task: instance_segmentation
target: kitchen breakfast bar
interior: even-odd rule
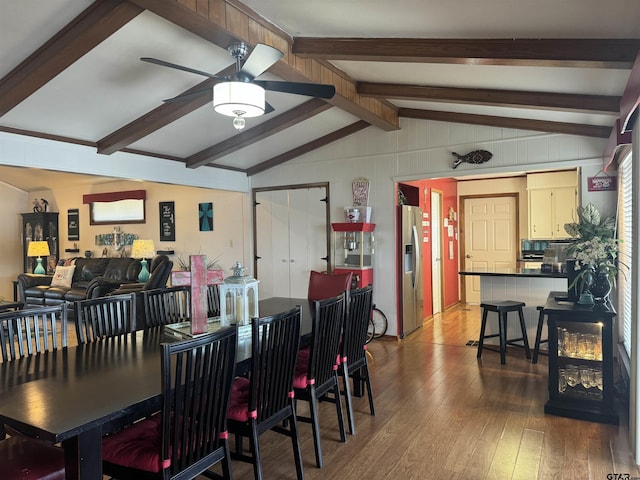
[[[460,271],[459,275],[470,276],[478,276],[480,283],[480,302],[495,300],[511,300],[523,302],[527,305],[524,309],[525,320],[529,342],[532,347],[536,334],[538,315],[537,306],[544,306],[550,291],[568,291],[567,275],[563,272],[544,272],[539,269],[517,268],[501,268],[487,271],[467,270]],[[497,322],[488,322],[486,334],[497,332]],[[547,338],[546,321],[541,338]]]

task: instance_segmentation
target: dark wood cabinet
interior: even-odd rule
[[[551,292],[544,309],[547,318],[549,335],[549,371],[548,384],[549,398],[543,410],[548,413],[579,419],[617,424],[619,420],[614,403],[613,368],[613,335],[614,321],[616,313],[610,305],[583,306],[568,300],[565,292]]]
[[[48,258],[43,258],[43,264],[48,274],[53,274],[59,257],[58,218],[59,212],[44,212],[40,213],[22,213],[22,220],[23,261],[24,273],[33,273],[36,265],[36,259],[27,256],[29,241],[47,241],[49,245],[50,254]]]

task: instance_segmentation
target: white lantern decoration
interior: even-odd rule
[[[249,325],[252,318],[258,317],[258,285],[259,281],[249,276],[245,275],[245,268],[239,261],[232,267],[233,275],[225,278],[223,283],[219,285],[220,297],[220,320],[222,325],[236,324],[239,326]]]

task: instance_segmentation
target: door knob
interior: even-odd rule
[[[472,258],[472,256],[468,254],[464,256],[467,258]]]

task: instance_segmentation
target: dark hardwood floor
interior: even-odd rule
[[[509,350],[506,365],[500,366],[498,352],[485,351],[480,362],[476,358],[476,348],[465,343],[478,338],[480,316],[478,307],[463,305],[455,307],[425,323],[423,327],[402,341],[391,339],[371,342],[369,350],[376,410],[376,417],[369,416],[366,398],[355,399],[357,435],[347,437],[347,443],[339,443],[334,407],[329,403],[322,404],[322,442],[325,466],[321,470],[315,467],[310,425],[299,423],[306,479],[337,479],[348,480],[381,479],[463,479],[467,480],[550,479],[605,480],[612,473],[629,474],[627,478],[640,477],[640,471],[633,461],[629,449],[626,416],[623,411],[621,426],[601,424],[543,414],[547,385],[547,357],[541,357],[538,365],[531,364],[520,349]],[[270,432],[260,438],[265,479],[296,479],[290,440]],[[251,465],[233,461],[234,479],[253,479]]]

